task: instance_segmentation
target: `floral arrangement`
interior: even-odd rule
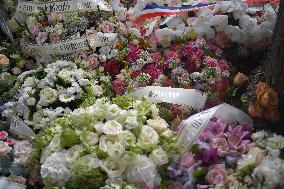
[[[22,73],[19,77],[20,87],[19,94],[17,97],[16,111],[18,116],[22,117],[25,122],[32,125],[36,128],[40,128],[47,123],[57,117],[70,112],[84,104],[91,104],[95,98],[103,94],[103,89],[89,74],[73,62],[63,61],[55,61],[57,62],[47,65],[45,69],[40,68]]]
[[[232,188],[230,174],[234,173],[238,166],[238,160],[242,159],[242,154],[247,154],[252,143],[251,134],[252,136],[252,126],[245,124],[234,124],[225,122],[221,119],[216,118],[212,118],[199,136],[195,143],[188,152],[183,155],[178,163],[175,163],[168,167],[168,175],[173,181],[169,183],[169,188],[218,188]]]
[[[27,165],[27,162],[28,158],[32,151],[32,144],[27,140],[15,140],[11,138],[10,137],[7,132],[3,131],[0,131],[0,144],[1,148],[0,153],[0,159],[1,163],[0,168],[0,175],[3,176],[8,176],[9,181],[15,182],[19,184],[25,184],[26,179],[22,176]]]
[[[114,99],[112,103],[104,98],[96,100],[95,104],[91,106],[74,110],[69,116],[57,119],[52,123],[53,127],[47,128],[40,132],[35,138],[35,144],[41,152],[41,173],[45,186],[50,187],[54,186],[58,187],[83,188],[111,188],[115,187],[128,188],[139,188],[159,186],[162,179],[159,173],[170,161],[173,153],[177,152],[175,145],[176,138],[173,132],[168,129],[168,124],[158,116],[158,110],[156,106],[144,100],[133,100],[123,97]]]
[[[230,46],[236,43],[240,49],[238,53],[243,54],[248,53],[248,50],[253,51],[266,48],[270,41],[277,17],[274,5],[269,3],[260,8],[252,7],[246,3],[240,0],[234,0],[232,1],[217,1],[213,10],[206,8],[201,8],[195,13],[190,12],[188,15],[184,14],[180,16],[175,16],[163,18],[158,17],[156,18],[158,27],[165,26],[156,30],[156,35],[161,32],[163,37],[161,39],[157,36],[160,41],[162,40],[165,45],[170,45],[171,41],[176,37],[185,36],[190,36],[199,38],[204,37],[207,39],[213,39],[223,48],[227,46]],[[170,6],[178,6],[185,2],[177,1],[139,1],[124,14],[131,20],[138,17],[140,13],[147,4],[165,5],[166,4]],[[193,1],[193,5],[201,1]],[[192,4],[192,2],[188,2],[187,4]]]
[[[282,188],[284,185],[283,179],[284,171],[283,148],[284,150],[284,137],[276,134],[269,133],[265,131],[260,131],[252,134],[252,138],[254,142],[247,155],[242,155],[242,158],[237,161],[238,167],[237,171],[233,175],[237,179],[233,181],[235,186],[240,186],[248,188],[272,188],[270,189],[278,188]]]

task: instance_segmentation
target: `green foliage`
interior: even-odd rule
[[[197,169],[199,170],[194,170],[192,173],[193,176],[196,177],[204,177],[207,173],[208,172],[204,169]]]
[[[48,146],[54,135],[55,134],[51,128],[50,130],[47,126],[46,128],[38,133],[33,139],[33,140],[35,144],[37,149],[41,150],[46,147]]]
[[[77,116],[71,116],[68,118],[71,122],[70,126],[74,129],[80,129],[87,128],[88,130],[92,130],[93,125],[96,120],[95,121],[95,117],[89,114],[81,114]]]
[[[93,168],[89,167],[84,164],[82,164],[80,162],[74,164],[76,165],[72,166],[71,171],[72,175],[71,176],[71,184],[70,188],[75,189],[94,189],[102,187],[105,185],[105,181],[107,178],[107,174],[103,172],[98,168]]]
[[[97,148],[96,153],[97,157],[100,159],[106,159],[108,157],[108,153],[104,151],[99,148]]]
[[[40,152],[40,150],[35,148],[32,152],[28,158],[27,163],[27,167],[30,169],[32,169],[36,166],[40,165],[41,150]]]
[[[6,91],[7,91],[12,88],[17,80],[17,76],[11,75],[4,78],[5,79],[0,79],[0,93],[2,93]]]
[[[118,96],[112,99],[112,103],[117,104],[120,108],[125,109],[127,109],[132,104],[134,100],[130,98],[129,98],[126,96]]]
[[[80,140],[79,136],[77,136],[74,130],[70,128],[64,128],[61,133],[60,137],[61,141],[60,142],[61,147],[66,148],[72,147],[73,146],[77,144],[80,144]]]

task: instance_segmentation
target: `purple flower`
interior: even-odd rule
[[[212,138],[221,137],[223,137],[224,134],[225,124],[223,123],[218,119],[211,119],[208,123],[207,125],[198,139],[201,141],[205,142],[207,141],[211,141]]]
[[[229,126],[228,133],[228,143],[230,147],[231,148],[235,150],[247,151],[248,149],[248,145],[250,141],[245,139],[251,138],[249,137],[251,136],[251,132],[250,128],[246,125],[239,125],[235,127]]]
[[[196,155],[196,159],[201,160],[204,164],[208,165],[212,165],[217,163],[219,159],[218,160],[217,150],[216,148],[212,148],[212,149],[205,150],[202,154],[198,155]]]
[[[232,167],[232,166],[236,165],[236,164],[240,158],[241,157],[237,154],[231,153],[227,155],[226,158],[226,165],[228,165]]]
[[[175,164],[171,164],[167,169],[167,172],[170,178],[176,178],[178,176],[182,175],[182,171],[183,170],[179,169],[179,165],[177,163],[173,163]]]

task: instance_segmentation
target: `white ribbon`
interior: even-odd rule
[[[146,96],[149,101],[157,103],[158,102],[164,102],[183,105],[186,105],[192,108],[197,109],[202,109],[205,104],[207,97],[207,95],[202,93],[202,92],[192,89],[173,88],[169,87],[150,86],[144,87],[139,88],[127,96],[134,97],[142,97]]]
[[[18,135],[26,137],[30,137],[35,135],[32,129],[25,123],[19,118],[16,116],[12,114],[9,114],[7,118],[8,122],[10,125],[10,130],[14,133]]]
[[[22,44],[21,43],[21,48],[24,53],[35,55],[46,54],[52,55],[53,54],[66,54],[74,52],[78,50],[84,50],[89,48],[89,45],[93,48],[105,45],[106,44],[115,40],[117,36],[117,33],[103,33],[99,32],[99,33],[89,36],[82,37],[78,39],[70,40],[68,41],[55,44],[36,45]]]
[[[103,0],[62,0],[64,1],[50,2],[44,3],[28,1],[20,1],[18,4],[17,8],[17,12],[31,13],[36,10],[39,9],[43,9],[46,13],[55,12],[60,12],[65,13],[63,12],[82,11],[89,11],[96,10],[98,5],[100,9],[100,10],[107,11],[112,11],[112,9],[109,5],[108,3]]]
[[[195,114],[191,116],[185,121],[183,122],[183,126],[178,136],[177,145],[182,151],[181,155],[182,154],[188,151],[206,126],[209,121],[212,117],[216,117],[232,123],[236,122],[252,124],[253,122],[251,118],[246,114],[240,110],[234,107],[224,103],[224,104],[219,105],[212,108],[199,113]]]

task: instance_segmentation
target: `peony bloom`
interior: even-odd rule
[[[205,178],[208,183],[216,185],[219,184],[225,184],[227,181],[228,174],[226,170],[224,165],[220,164],[216,164],[216,165],[210,167],[209,171],[206,176],[206,178]]]

